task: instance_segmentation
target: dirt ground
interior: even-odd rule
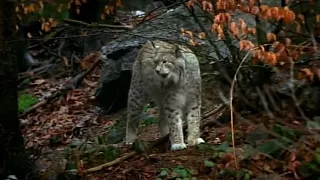
[[[174,152],[167,150],[165,144],[161,147],[150,148],[147,152],[137,153],[131,157],[120,161],[111,166],[83,175],[82,179],[96,180],[101,179],[137,180],[162,179],[198,179],[202,180],[221,179],[234,179],[238,176],[242,179],[252,179],[252,177],[259,177],[263,179],[294,179],[295,174],[284,167],[293,166],[291,161],[281,161],[257,154],[250,158],[243,157],[245,153],[243,134],[259,129],[261,123],[256,123],[258,119],[265,123],[270,119],[259,115],[242,115],[253,123],[249,124],[235,119],[236,124],[234,128],[236,149],[233,153],[229,136],[231,132],[228,107],[204,119],[203,123],[225,116],[225,122],[221,124],[208,123],[202,130],[202,136],[207,144],[194,147],[189,147],[185,150]],[[40,172],[55,172],[47,176],[64,172],[67,159],[63,154],[64,148],[76,138],[92,142],[98,136],[106,132],[108,128],[114,124],[125,115],[125,111],[121,111],[117,114],[109,115],[99,114],[93,103],[93,95],[96,88],[100,72],[99,67],[86,77],[80,88],[69,91],[66,95],[54,101],[48,102],[23,118],[21,120],[26,147],[34,159],[45,168]],[[203,78],[203,114],[210,112],[220,105],[220,100],[217,94],[217,85],[213,78]],[[51,94],[60,89],[69,79],[52,80],[48,79],[37,79],[27,91],[35,95]],[[149,125],[141,125],[139,140],[150,141],[156,141],[159,137],[157,125],[153,123]],[[115,146],[120,148],[120,157],[132,152],[132,148],[123,145],[122,141]],[[95,167],[87,165],[84,160],[79,160],[77,166],[79,171]],[[235,167],[234,153],[237,155],[237,162],[239,167]],[[288,119],[289,124],[295,121]]]

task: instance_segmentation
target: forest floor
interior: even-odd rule
[[[287,109],[278,115],[284,121],[280,122],[267,116],[242,110],[234,117],[235,148],[232,147],[232,131],[230,125],[230,115],[229,107],[224,107],[220,104],[215,79],[203,78],[203,114],[207,116],[203,120],[202,136],[207,143],[193,147],[189,147],[185,150],[173,152],[167,149],[166,143],[149,144],[156,141],[159,137],[156,120],[156,108],[148,107],[145,112],[147,116],[141,124],[139,142],[135,148],[125,146],[122,140],[124,136],[124,122],[126,114],[125,110],[121,111],[116,114],[106,115],[99,113],[93,102],[95,92],[100,74],[100,69],[98,65],[91,73],[87,75],[79,88],[71,90],[56,100],[48,101],[40,98],[40,105],[31,112],[21,117],[22,129],[28,151],[38,164],[45,180],[59,175],[60,178],[67,175],[78,174],[81,179],[89,179],[93,180],[104,179],[126,179],[130,180],[141,179],[145,180],[152,179],[177,179],[192,180],[199,179],[203,180],[226,179],[296,179],[304,177],[308,177],[318,171],[320,163],[317,135],[303,134],[298,130],[301,126],[301,120],[296,119],[293,110]],[[39,97],[49,96],[62,89],[63,84],[68,84],[70,78],[60,79],[39,79],[33,80],[24,92]],[[105,164],[103,168],[98,166]]]

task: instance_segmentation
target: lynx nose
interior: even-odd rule
[[[165,78],[169,75],[165,73],[166,74],[160,74],[161,77]]]
[[[168,73],[164,73],[159,71],[161,70],[156,70],[157,74],[161,76],[162,78],[166,78],[168,75]]]

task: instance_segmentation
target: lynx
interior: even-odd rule
[[[172,151],[185,149],[187,146],[192,146],[205,142],[200,136],[200,119],[201,97],[201,78],[198,60],[191,50],[184,46],[173,44],[158,40],[153,41],[149,41],[141,48],[135,61],[133,67],[132,79],[128,96],[128,111],[126,131],[126,144],[132,144],[137,137],[139,121],[144,107],[149,100],[153,100],[159,108],[159,124],[160,136],[165,136],[170,134],[171,149]],[[182,117],[187,121],[188,128],[187,145],[184,142]]]

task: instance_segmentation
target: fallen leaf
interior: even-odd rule
[[[44,83],[47,81],[44,79],[38,79],[36,80],[32,83],[30,84],[35,85],[39,85]]]

